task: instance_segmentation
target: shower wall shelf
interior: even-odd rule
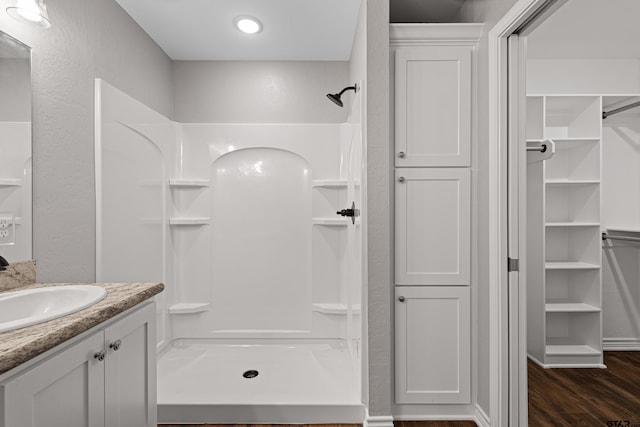
[[[211,303],[178,303],[170,306],[169,309],[169,314],[195,314],[208,311]]]
[[[175,218],[169,218],[169,224],[175,226],[195,226],[208,225],[211,219],[207,217],[196,217],[192,218],[179,217]]]
[[[345,315],[348,313],[348,309],[347,304],[337,303],[313,303],[312,306],[314,312],[331,315]],[[353,305],[353,314],[361,314],[360,304]]]
[[[205,187],[209,187],[210,181],[206,179],[188,179],[181,178],[177,179],[170,179],[168,184],[172,187],[195,188]]]
[[[350,219],[344,218],[312,218],[312,224],[316,225],[329,226],[347,226],[351,221]]]
[[[323,179],[321,180],[312,180],[312,187],[331,188],[346,188],[349,182],[345,179]]]
[[[347,187],[349,183],[347,179],[322,179],[318,180],[312,180],[312,187],[317,188],[334,188],[338,189]],[[357,182],[353,182],[355,187],[359,187],[361,183]]]
[[[22,185],[22,180],[20,179],[0,179],[0,187],[21,187]]]

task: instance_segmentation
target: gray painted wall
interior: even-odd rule
[[[477,349],[478,353],[476,387],[478,404],[486,414],[490,416],[490,381],[491,377],[490,366],[490,321],[489,310],[490,306],[489,293],[489,232],[489,150],[478,149],[478,219],[478,257],[476,261],[478,266],[478,326]],[[478,51],[478,101],[477,105],[478,117],[478,147],[489,147],[488,108],[489,98],[488,85],[489,81],[488,58],[488,33],[492,28],[518,0],[476,0],[466,2],[463,7],[463,14],[465,22],[481,22],[485,24]]]
[[[347,121],[348,105],[341,109],[327,99],[326,94],[338,92],[349,84],[349,62],[298,61],[175,61],[173,65],[174,77],[175,120],[179,122],[201,123],[205,122],[222,123],[339,123]]]
[[[389,0],[367,0],[366,5],[367,26],[366,55],[366,98],[367,118],[366,129],[367,189],[367,220],[368,303],[369,413],[373,416],[389,416],[392,410],[393,390],[391,382],[392,364],[392,271],[391,210],[393,205],[391,198],[391,163],[392,155],[389,134],[389,4]]]
[[[62,281],[93,282],[95,278],[95,213],[93,107],[94,99],[93,77],[100,77],[165,115],[172,117],[172,96],[171,61],[164,53],[113,0],[57,0],[47,5],[53,25],[47,30],[32,28],[11,19],[4,11],[4,0],[0,17],[0,30],[32,46],[33,107],[34,205],[34,256],[38,261],[37,277],[39,281]]]

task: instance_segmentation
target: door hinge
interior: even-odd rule
[[[510,272],[519,271],[519,259],[509,258],[508,259],[508,272]]]

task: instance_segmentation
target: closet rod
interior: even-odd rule
[[[640,237],[624,236],[613,236],[603,232],[602,235],[602,239],[604,240],[608,239],[613,240],[620,240],[636,242],[640,242]]]
[[[640,101],[627,105],[622,107],[621,107],[608,111],[603,111],[602,114],[602,118],[605,119],[609,116],[631,109],[635,108],[640,106]]]
[[[526,151],[538,151],[542,153],[546,152],[547,148],[547,145],[545,144],[540,145],[542,146],[532,147],[526,147]]]

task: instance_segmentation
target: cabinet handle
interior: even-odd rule
[[[405,177],[402,176],[398,178],[398,180],[400,183],[404,183],[406,181]]]
[[[398,299],[400,302],[405,302],[405,297],[403,296],[399,296]]]
[[[106,356],[106,352],[103,350],[104,351],[100,351],[94,354],[94,358],[98,360],[98,361],[102,361],[104,360]]]
[[[405,152],[401,152],[403,151],[399,152],[398,152],[397,156],[400,158],[404,158],[405,156]]]
[[[118,351],[120,348],[122,343],[120,339],[117,340],[109,345],[110,348],[114,351]]]

